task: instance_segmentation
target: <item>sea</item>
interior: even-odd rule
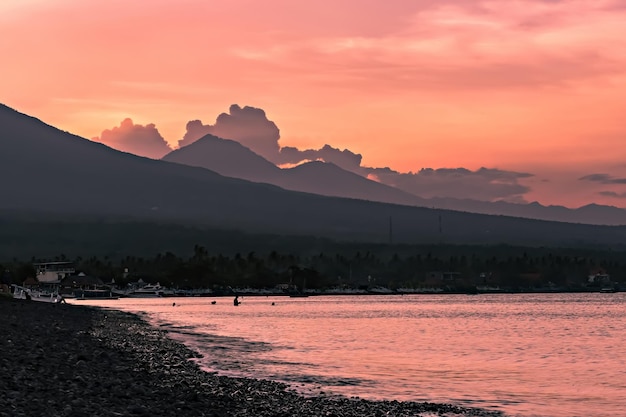
[[[501,411],[509,416],[530,417],[602,417],[626,415],[626,293],[552,293],[540,294],[310,296],[305,298],[254,296],[239,297],[241,303],[234,307],[232,297],[191,297],[70,301],[137,313],[153,325],[168,331],[171,337],[184,343],[202,355],[198,362],[205,370],[229,376],[259,378],[285,382],[304,395],[337,395],[367,399],[446,403]]]

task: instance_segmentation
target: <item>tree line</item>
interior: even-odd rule
[[[119,286],[139,280],[175,288],[269,288],[289,284],[310,289],[324,289],[342,287],[367,289],[378,285],[392,289],[411,288],[446,287],[450,289],[464,289],[480,285],[522,290],[551,287],[572,290],[589,288],[595,285],[588,280],[589,274],[600,273],[609,274],[613,282],[623,283],[626,276],[626,258],[623,253],[606,250],[538,248],[525,248],[505,246],[403,245],[367,245],[347,243],[335,246],[333,251],[317,251],[313,248],[300,252],[286,252],[272,251],[228,254],[216,253],[197,243],[186,256],[167,251],[151,257],[127,255],[122,257],[96,256],[70,258],[63,254],[47,259],[32,258],[26,261],[15,259],[2,262],[3,281],[19,284],[30,276],[35,277],[33,262],[68,261],[73,263],[77,271],[100,278],[106,283],[113,281]]]

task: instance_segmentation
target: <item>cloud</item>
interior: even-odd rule
[[[626,178],[621,178],[617,177],[604,173],[597,173],[593,174],[590,174],[579,178],[580,181],[586,181],[604,185],[622,185],[626,184]],[[626,199],[626,192],[618,192],[606,190],[595,193],[598,195],[605,197],[613,198],[618,199]]]
[[[297,164],[306,161],[323,160],[321,161],[332,163],[346,170],[354,172],[358,172],[361,167],[362,156],[347,149],[341,150],[327,144],[317,150],[312,149],[304,150],[299,150],[293,147],[284,147],[280,149],[280,164]]]
[[[586,181],[597,182],[603,184],[626,184],[626,178],[618,178],[611,176],[608,174],[590,174],[579,178],[579,180]]]
[[[389,168],[363,168],[370,178],[375,179],[380,182],[400,189],[423,198],[430,198],[443,197],[489,201],[505,200],[512,202],[525,202],[522,196],[530,191],[530,187],[520,184],[519,180],[533,176],[532,174],[501,170],[497,169],[483,168],[473,171],[463,168],[443,168],[437,169],[425,168],[416,173],[400,173]]]
[[[298,68],[294,75],[303,82],[312,81],[337,88],[418,90],[475,90],[558,86],[563,87],[573,83],[623,74],[625,59],[618,46],[623,46],[623,13],[616,7],[619,3],[606,0],[574,0],[568,1],[512,0],[503,7],[502,2],[494,0],[466,1],[412,2],[413,6],[401,12],[404,18],[399,21],[388,20],[387,30],[378,33],[362,30],[346,32],[338,31],[302,39],[275,39],[264,44],[251,43],[249,48],[238,46],[237,56],[247,60],[289,63],[288,68]]]
[[[207,134],[211,134],[215,136],[236,141],[277,165],[295,165],[307,161],[322,160],[326,162],[333,163],[341,168],[355,172],[360,169],[362,156],[347,149],[341,150],[327,144],[319,149],[300,150],[294,147],[279,147],[280,131],[274,122],[268,119],[264,110],[250,106],[240,107],[237,103],[230,106],[229,113],[223,113],[218,116],[214,125],[205,125],[199,120],[192,120],[187,123],[185,136],[179,142],[180,147],[189,145]]]
[[[597,193],[598,194],[607,197],[621,199],[626,199],[626,192],[619,193],[611,191],[602,191]]]
[[[221,138],[234,140],[245,146],[274,163],[278,163],[279,146],[278,141],[280,137],[279,130],[274,122],[268,120],[265,113],[262,109],[246,106],[242,108],[236,104],[230,106],[229,113],[223,113],[218,116],[214,125],[203,125],[200,120],[194,120],[187,123],[185,136],[179,142],[179,147],[186,146],[194,142],[207,134],[211,134]]]
[[[92,140],[100,142],[118,150],[155,159],[159,159],[172,150],[153,124],[148,124],[144,126],[138,124],[134,124],[130,118],[126,118],[121,123],[119,127],[115,127],[103,131],[100,137],[91,138]]]
[[[491,201],[504,200],[514,202],[525,202],[523,196],[531,189],[520,183],[521,179],[532,177],[532,174],[484,168],[473,171],[464,168],[440,169],[425,168],[416,173],[402,173],[386,168],[374,168],[361,166],[363,156],[348,149],[338,149],[327,144],[319,149],[309,149],[301,150],[295,147],[279,147],[280,132],[275,123],[267,119],[265,112],[261,109],[247,106],[242,108],[235,104],[230,107],[229,113],[223,113],[218,116],[214,125],[203,125],[200,120],[189,121],[184,138],[178,142],[181,147],[192,143],[203,136],[209,134],[236,141],[279,166],[293,166],[304,162],[321,160],[333,164],[362,176],[424,198],[445,197]]]

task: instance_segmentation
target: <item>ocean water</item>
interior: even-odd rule
[[[626,293],[598,294],[399,295],[284,297],[242,297],[240,306],[234,307],[231,298],[179,298],[125,299],[101,301],[72,301],[140,313],[151,323],[168,330],[171,335],[205,356],[198,361],[203,368],[223,374],[284,381],[305,394],[341,395],[368,399],[441,402],[504,411],[507,415],[528,417],[617,416],[626,414]]]

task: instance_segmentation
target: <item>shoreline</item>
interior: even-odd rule
[[[534,290],[518,291],[505,289],[501,290],[494,290],[466,291],[462,290],[454,291],[450,290],[432,291],[401,291],[379,292],[363,291],[365,292],[353,291],[338,292],[330,291],[317,292],[315,291],[307,291],[303,293],[289,294],[278,292],[270,292],[238,290],[231,293],[204,293],[200,295],[187,295],[167,294],[149,298],[169,298],[174,299],[197,298],[231,298],[236,295],[242,297],[279,297],[292,298],[309,297],[340,296],[408,296],[457,295],[516,295],[539,294],[592,294],[615,293],[626,292],[622,288],[609,291],[601,288],[595,289],[573,290]],[[121,295],[117,298],[147,298]],[[98,299],[96,296],[90,299]]]
[[[0,416],[30,416],[37,415],[74,417],[85,416],[336,416],[474,416],[489,417],[504,416],[502,412],[444,404],[389,401],[373,401],[333,396],[304,396],[292,390],[285,384],[273,381],[222,376],[202,370],[193,359],[200,355],[181,343],[168,337],[167,331],[151,326],[138,315],[115,310],[68,304],[55,304],[0,298],[0,333],[6,336],[0,340],[0,369],[3,376],[0,380]]]

